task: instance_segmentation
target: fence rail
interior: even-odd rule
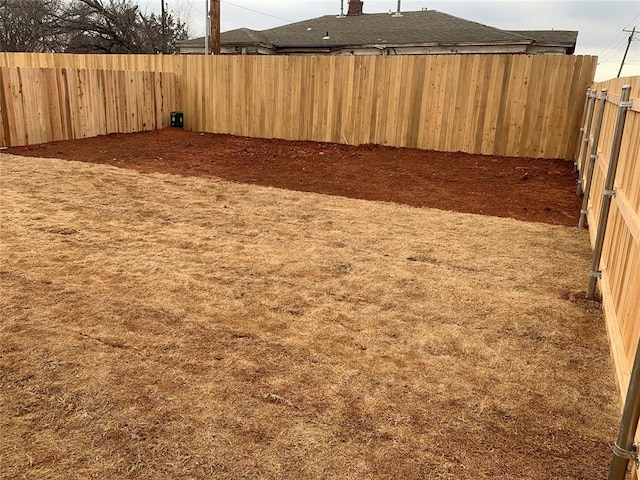
[[[627,112],[614,188],[616,193],[612,200],[600,266],[602,274],[599,284],[603,299],[603,307],[618,384],[623,400],[626,396],[630,375],[640,335],[640,77],[631,77],[611,80],[593,85],[592,89],[601,97],[603,88],[608,91],[599,143],[596,155],[588,201],[588,218],[592,244],[595,240],[604,190],[605,180],[610,160],[621,89],[623,85],[631,85],[631,94],[633,105]],[[595,121],[585,134],[588,141],[582,142],[581,158],[585,158],[584,149],[589,147],[594,135]],[[584,163],[579,165],[581,178],[585,178],[588,169]]]
[[[53,141],[89,137],[111,133],[129,133],[168,126],[170,110],[176,107],[175,74],[162,72],[141,72],[106,70],[88,70],[65,68],[42,68],[0,67],[0,128],[3,146],[27,145]]]
[[[494,55],[363,56],[342,57],[328,56],[242,56],[74,55],[2,53],[0,57],[0,66],[87,68],[162,71],[176,73],[181,110],[185,113],[185,128],[216,133],[227,133],[255,137],[321,141],[352,144],[373,143],[393,146],[509,156],[570,159],[575,145],[581,112],[580,102],[582,93],[591,83],[595,69],[596,56]]]

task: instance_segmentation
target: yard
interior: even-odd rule
[[[86,162],[0,155],[0,396],[0,462],[4,478],[203,478],[594,479],[606,476],[618,420],[618,401],[600,304],[582,299],[591,252],[587,232],[572,227],[579,207],[569,163],[504,159],[501,175],[495,159],[454,154],[444,159],[451,171],[406,168],[404,178],[381,174],[370,181],[351,169],[334,175],[319,157],[330,156],[344,166],[357,157],[370,162],[384,147],[344,148],[328,144],[306,158],[299,141],[273,150],[273,164],[290,167],[288,181],[269,176],[269,168],[225,168],[237,156],[229,150],[207,163],[185,148],[183,159],[166,147],[145,153],[139,135],[193,135],[193,147],[208,135],[162,132],[45,145],[21,153],[55,157],[73,154]],[[376,170],[399,171],[392,158],[413,159],[417,151],[393,150]],[[281,153],[288,147],[301,163],[283,162]],[[241,146],[264,160],[258,143]],[[495,164],[475,186],[468,179]],[[437,165],[416,157],[415,168]],[[411,201],[430,189],[432,200]],[[323,175],[301,173],[316,164]],[[210,144],[209,152],[232,147]]]
[[[118,134],[8,149],[10,153],[29,156],[59,158],[106,164],[149,172],[219,178],[238,182],[363,199],[395,202],[418,207],[429,207],[468,213],[475,213],[568,226],[577,226],[582,200],[575,195],[576,176],[572,171],[572,164],[566,161],[436,152],[416,149],[401,149],[376,145],[363,145],[356,148],[339,144],[252,138],[191,132],[178,129],[165,129],[157,131],[123,135]]]

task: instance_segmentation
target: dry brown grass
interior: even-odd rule
[[[141,174],[108,166],[5,156],[0,157],[1,206],[0,461],[2,478],[208,478],[591,479],[604,477],[617,424],[617,400],[602,317],[597,304],[566,299],[564,294],[582,289],[590,255],[587,234],[576,229],[235,184],[213,180]]]

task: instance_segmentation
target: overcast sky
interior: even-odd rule
[[[635,25],[640,31],[640,0],[629,1],[585,0],[528,1],[506,0],[502,1],[468,0],[430,1],[424,0],[402,0],[402,10],[411,11],[429,8],[502,29],[525,30],[545,29],[574,30],[579,31],[576,54],[596,55],[600,58],[596,77],[597,81],[613,78],[617,75],[629,34],[622,29],[631,30]],[[244,27],[256,30],[261,30],[320,16],[340,13],[340,0],[221,0],[221,25],[223,31]],[[192,38],[204,35],[205,16],[207,0],[166,0],[168,8],[187,18]],[[630,45],[622,76],[640,75],[640,33]],[[380,13],[396,9],[397,0],[364,0],[364,13]],[[140,0],[140,7],[154,10],[159,9],[160,0]],[[349,0],[345,0],[345,9]]]

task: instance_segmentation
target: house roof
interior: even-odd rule
[[[515,31],[511,30],[508,32],[521,35],[534,39],[536,44],[548,46],[555,46],[574,47],[577,41],[578,31],[550,30],[519,30]]]
[[[338,17],[334,15],[327,15],[261,31],[256,31],[244,28],[221,33],[221,45],[251,45],[260,44],[272,46],[276,48],[317,47],[343,47],[367,45],[393,46],[406,45],[512,45],[517,44],[524,45],[535,44],[553,46],[574,46],[578,32],[572,31],[508,31],[485,25],[434,10],[403,12],[401,16],[386,13],[366,14]],[[180,42],[183,47],[201,47],[205,39],[201,38]]]
[[[245,28],[242,28],[226,32],[221,34],[221,42],[225,44],[271,44],[268,38],[261,32],[252,30]]]
[[[483,44],[530,43],[530,40],[508,32],[433,10],[426,11],[405,12],[399,17],[386,13],[357,15],[338,18],[333,14],[263,31],[274,45],[281,47],[372,45],[432,44],[439,45],[464,44]],[[323,39],[328,32],[330,39]]]

